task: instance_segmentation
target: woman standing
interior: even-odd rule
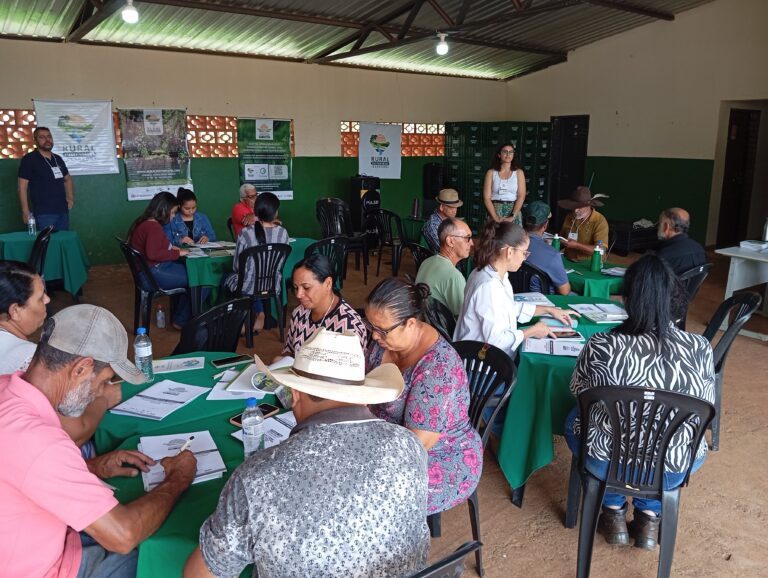
[[[467,377],[463,363],[456,350],[429,325],[423,322],[429,290],[425,284],[415,285],[399,278],[388,278],[377,285],[370,294],[366,306],[366,321],[374,342],[367,353],[366,371],[385,363],[395,363],[403,374],[405,389],[394,402],[369,406],[373,414],[385,420],[407,427],[417,436],[428,451],[428,473],[429,479],[428,514],[446,510],[466,500],[476,488],[482,471],[483,451],[481,438],[469,421],[468,412],[470,397]]]
[[[163,228],[170,242],[178,247],[184,244],[190,245],[195,243],[204,244],[210,241],[216,241],[216,234],[207,216],[197,211],[197,201],[196,196],[192,190],[180,187],[177,193],[177,200],[179,204],[179,209],[174,218],[167,224]]]
[[[511,221],[521,225],[521,211],[526,195],[526,185],[524,171],[518,167],[515,157],[515,147],[510,143],[499,146],[491,162],[491,167],[486,173],[483,192],[484,203],[490,218],[496,222]]]

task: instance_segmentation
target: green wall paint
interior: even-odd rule
[[[688,210],[691,216],[690,235],[701,243],[705,242],[714,160],[704,159],[602,157],[588,157],[586,167],[586,183],[594,172],[592,192],[610,195],[610,199],[605,199],[605,206],[600,210],[608,219],[634,221],[645,218],[655,222],[663,209],[677,206]]]

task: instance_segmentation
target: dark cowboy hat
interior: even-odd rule
[[[600,194],[592,195],[590,189],[584,186],[581,186],[576,188],[569,198],[558,201],[558,205],[565,209],[571,210],[588,206],[599,207],[605,205],[601,201],[595,200],[601,197],[608,198],[608,195]]]

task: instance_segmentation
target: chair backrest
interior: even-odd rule
[[[450,342],[452,340],[456,324],[456,320],[451,312],[446,305],[433,297],[429,297],[426,310],[426,321],[438,331],[444,338]]]
[[[470,394],[469,419],[473,426],[481,435],[483,446],[485,445],[497,416],[508,401],[516,384],[516,368],[512,359],[507,353],[492,345],[476,341],[459,341],[452,344],[463,360],[469,383]],[[483,423],[483,413],[497,401],[490,418]],[[503,385],[504,389],[501,395],[496,394],[497,389]]]
[[[119,244],[122,252],[131,272],[136,287],[146,291],[146,286],[149,285],[149,289],[152,293],[161,291],[161,290],[144,257],[140,252],[133,248],[125,241],[116,236],[115,238]],[[145,280],[142,280],[142,272]]]
[[[525,293],[535,291],[545,294],[545,295],[554,293],[556,288],[553,282],[547,273],[532,264],[524,261],[517,272],[511,272],[508,274],[510,282],[515,293]]]
[[[420,245],[416,243],[410,241],[403,244],[409,249],[413,257],[417,272],[424,260],[434,255],[434,254],[431,250]]]
[[[232,239],[232,241],[236,241],[236,238],[234,232],[233,226],[233,222],[231,217],[227,217],[226,225]]]
[[[721,303],[702,335],[712,343],[717,331],[725,320],[729,318],[729,326],[713,348],[713,357],[716,374],[721,371],[731,346],[736,336],[760,305],[762,299],[759,294],[751,292],[745,292],[733,296]]]
[[[251,261],[254,268],[254,283],[252,296],[265,296],[280,294],[280,286],[278,280],[286,260],[292,249],[288,244],[263,244],[247,248],[240,253],[238,263],[238,281],[236,294],[239,298],[243,296],[243,286],[249,261]]]
[[[419,572],[410,576],[409,578],[458,578],[462,576],[465,569],[464,560],[466,556],[476,551],[482,547],[482,543],[478,541],[472,541],[464,544],[458,548],[450,555],[438,561]]]
[[[710,271],[712,264],[710,263],[706,263],[692,268],[681,274],[678,278],[686,292],[688,299],[688,303],[692,302]]]
[[[592,408],[597,404],[608,416],[613,437],[606,487],[623,491],[631,490],[632,494],[658,498],[662,495],[664,465],[669,443],[681,428],[687,432],[689,460],[683,485],[687,484],[699,445],[706,429],[715,414],[715,407],[706,401],[681,393],[651,388],[607,386],[587,389],[577,396],[581,418],[582,446],[579,461],[580,470],[584,473],[590,432],[598,426],[589,420],[589,415],[601,415]]]
[[[391,211],[383,209],[377,209],[367,213],[367,217],[371,219],[375,225],[381,243],[388,245],[392,245],[397,240],[405,240],[403,231],[401,218],[395,213]]]
[[[344,207],[342,199],[330,198],[321,198],[316,203],[316,216],[321,228],[323,238],[348,234],[345,228],[344,217]]]
[[[54,229],[54,225],[50,225],[39,232],[34,242],[30,256],[28,260],[28,265],[32,268],[42,277],[44,276],[44,270],[46,257],[51,235]]]
[[[240,335],[240,331],[251,308],[251,300],[246,297],[226,302],[216,306],[189,321],[182,330],[180,340],[172,355],[178,355],[197,351],[232,352],[236,351]]]
[[[336,236],[321,240],[310,245],[305,250],[304,257],[306,258],[315,253],[325,255],[331,263],[333,270],[333,279],[334,285],[341,279],[345,257],[345,251],[347,243],[347,238],[343,236]]]

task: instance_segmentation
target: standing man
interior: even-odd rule
[[[677,276],[697,266],[702,265],[707,261],[705,250],[699,243],[688,236],[688,232],[690,224],[690,217],[688,212],[681,208],[671,208],[665,210],[660,214],[657,233],[659,242],[655,250],[656,254],[668,263]]]
[[[18,174],[18,189],[23,221],[25,225],[33,213],[39,230],[51,225],[57,230],[69,230],[69,211],[74,207],[74,197],[73,182],[63,158],[52,152],[54,142],[50,130],[46,127],[37,127],[32,134],[37,148],[23,157],[20,164]],[[30,199],[32,206],[30,211]]]
[[[438,228],[438,237],[440,241],[440,246],[438,254],[428,258],[420,265],[416,278],[416,283],[426,283],[430,288],[431,296],[445,305],[455,317],[459,314],[463,303],[466,280],[456,266],[459,261],[468,257],[473,244],[471,230],[467,224],[454,218],[447,217],[440,224]]]
[[[442,189],[436,199],[439,204],[437,208],[427,220],[423,226],[422,233],[425,238],[430,249],[435,253],[439,252],[440,248],[440,242],[438,234],[438,228],[441,222],[447,218],[455,218],[459,207],[463,206],[463,202],[459,198],[459,193],[454,189]]]
[[[530,243],[528,249],[530,254],[525,261],[545,272],[555,286],[557,293],[561,295],[569,295],[571,288],[563,262],[559,252],[550,245],[544,242],[543,235],[548,225],[551,214],[549,205],[542,201],[535,201],[528,204],[522,211],[524,228],[529,235]],[[538,285],[538,276],[532,280],[530,291],[542,291]]]
[[[571,194],[569,198],[558,201],[558,206],[572,211],[565,219],[560,235],[562,238],[561,242],[565,249],[565,255],[569,260],[578,261],[590,259],[598,242],[602,241],[607,250],[609,231],[608,223],[604,216],[596,211],[593,207],[600,207],[604,204],[596,199],[600,197],[607,197],[607,195],[598,194],[593,196],[588,187],[580,186]]]

